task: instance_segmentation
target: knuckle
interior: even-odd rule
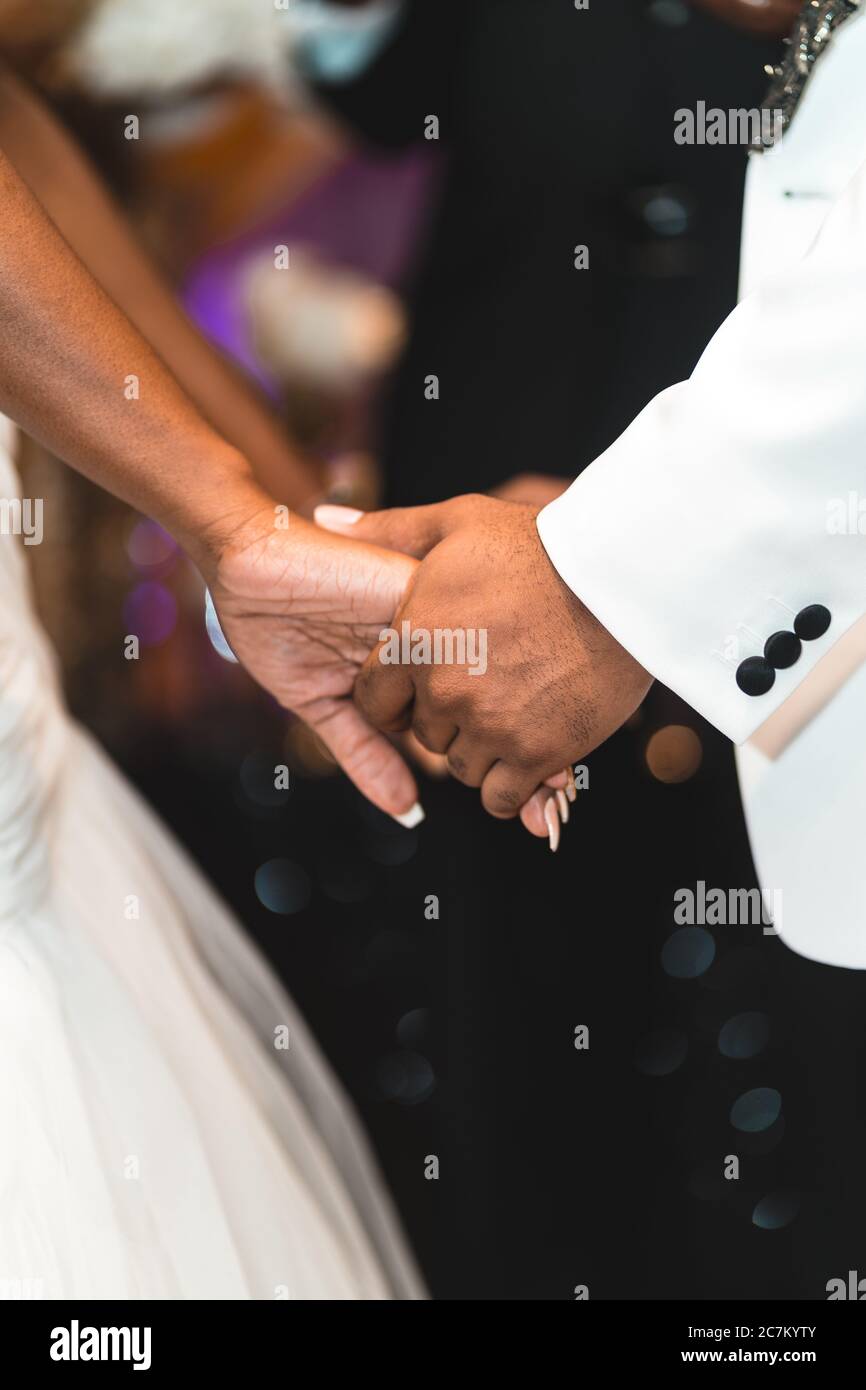
[[[467,785],[472,785],[473,780],[470,775],[468,763],[465,758],[458,754],[448,753],[446,760],[449,771],[455,779]]]
[[[377,726],[382,732],[395,734],[407,732],[411,726],[411,715],[407,712],[401,712],[392,716],[385,717],[379,716],[375,722]]]
[[[468,493],[448,500],[443,504],[447,511],[451,520],[456,522],[470,514],[489,501],[482,493]]]
[[[386,680],[382,673],[374,668],[364,668],[357,677],[352,695],[353,702],[370,724],[383,732],[392,733],[405,731],[411,724],[411,710],[407,708],[394,709],[392,701],[382,698],[387,689]]]
[[[423,719],[415,717],[411,725],[412,732],[419,743],[430,752],[438,754],[445,752],[450,736],[438,735],[434,734]]]
[[[507,785],[501,785],[483,793],[482,799],[486,810],[495,816],[504,817],[510,817],[517,813],[522,805],[523,799],[516,789]]]

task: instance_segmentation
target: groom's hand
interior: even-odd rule
[[[400,550],[424,559],[390,625],[396,636],[373,649],[356,682],[355,702],[371,724],[388,733],[410,728],[430,751],[446,753],[451,774],[470,786],[480,787],[485,808],[495,816],[513,817],[541,783],[593,749],[619,727],[642,700],[652,679],[567,589],[549,561],[536,532],[537,508],[471,495],[432,506],[366,514],[329,506],[317,509],[316,522],[357,539]],[[424,634],[431,654],[436,651],[436,631],[453,634],[473,656],[473,664],[414,664],[413,649],[424,661]],[[486,670],[478,658],[486,648]]]

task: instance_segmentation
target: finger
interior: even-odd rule
[[[520,504],[543,506],[559,497],[570,485],[568,479],[552,475],[537,473],[517,474],[489,491],[491,496]]]
[[[372,803],[405,825],[412,826],[425,817],[418,801],[417,783],[401,755],[389,740],[372,727],[349,700],[323,699],[306,708],[302,715],[314,730],[355,785]]]
[[[501,760],[497,760],[484,777],[481,787],[481,798],[485,809],[496,818],[513,819],[538,788],[540,780],[537,769],[522,770]]]
[[[448,746],[446,759],[449,770],[455,779],[470,787],[480,787],[496,759],[495,754],[484,749],[476,739],[471,739],[459,732],[457,736]]]
[[[535,792],[520,810],[520,818],[524,827],[532,834],[543,838],[550,832],[545,816],[547,802],[555,796],[560,821],[563,826],[568,823],[570,816],[570,802],[575,800],[572,769],[568,768],[546,779],[544,785]]]
[[[367,723],[384,732],[393,733],[405,731],[411,726],[415,691],[410,667],[398,662],[385,664],[381,659],[384,643],[372,650],[357,676],[353,693],[354,701]]]
[[[545,816],[545,805],[555,794],[549,789],[540,787],[530,798],[520,810],[520,819],[525,828],[533,835],[540,838],[548,838],[548,828]]]
[[[559,846],[561,830],[561,823],[558,811],[558,802],[552,797],[546,803],[544,809],[545,819],[548,829],[550,850],[555,853]]]
[[[315,508],[314,518],[317,525],[350,537],[420,558],[424,556],[447,535],[452,514],[446,502],[412,508],[401,508],[365,513],[355,509],[326,504]]]
[[[549,788],[565,790],[568,785],[569,779],[569,770],[566,769],[546,779],[544,785]]]
[[[412,732],[419,743],[433,754],[445,755],[460,730],[451,718],[437,714],[419,698],[416,690],[412,718]]]
[[[551,851],[556,852],[559,846],[562,829],[568,818],[564,793],[551,791],[545,788],[540,788],[521,809],[520,815],[523,825],[534,835],[541,838],[548,838]]]
[[[425,774],[433,779],[440,780],[447,778],[449,774],[448,769],[444,756],[430,751],[420,743],[413,733],[410,731],[397,737],[398,743],[408,758],[420,767]]]

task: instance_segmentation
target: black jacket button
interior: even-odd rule
[[[764,647],[764,656],[771,665],[778,670],[790,668],[799,658],[803,649],[800,638],[790,631],[781,630],[772,634],[767,640]]]
[[[797,636],[806,641],[814,640],[822,636],[828,630],[831,620],[831,614],[827,608],[819,604],[815,604],[803,608],[797,615],[794,622],[794,630]]]
[[[759,696],[770,690],[775,680],[775,672],[769,661],[763,657],[753,656],[741,661],[736,673],[736,680],[740,689],[749,696]]]

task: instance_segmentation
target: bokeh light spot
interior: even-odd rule
[[[168,566],[178,554],[178,546],[174,538],[157,523],[147,518],[142,518],[133,527],[127,541],[127,552],[132,563],[139,569],[161,569]]]
[[[134,587],[127,596],[123,608],[124,623],[128,633],[136,635],[143,646],[157,646],[167,640],[174,630],[177,620],[177,605],[174,595],[163,585],[155,581],[143,581]]]
[[[755,1226],[767,1230],[780,1229],[790,1224],[798,1214],[801,1204],[800,1194],[789,1191],[779,1191],[766,1196],[757,1203],[752,1214],[752,1221]]]
[[[635,1051],[635,1063],[639,1071],[648,1076],[659,1077],[670,1075],[681,1066],[688,1052],[688,1041],[684,1033],[674,1029],[660,1029],[647,1034],[638,1044]]]
[[[260,753],[254,753],[247,756],[241,764],[239,778],[242,789],[246,797],[257,806],[274,807],[284,805],[291,794],[290,788],[276,786],[278,775],[276,770],[280,760],[276,756]]]
[[[655,779],[666,784],[674,784],[686,781],[698,771],[702,761],[703,751],[700,738],[694,730],[684,725],[668,725],[656,731],[649,739],[645,753],[647,767]]]
[[[716,949],[715,942],[710,932],[701,927],[683,927],[672,933],[664,944],[661,954],[662,967],[669,976],[679,979],[690,979],[697,978],[708,970],[715,957]]]
[[[776,1089],[768,1087],[759,1087],[748,1091],[739,1097],[731,1108],[730,1121],[735,1128],[745,1133],[758,1133],[771,1127],[779,1117],[782,1107],[782,1096]]]
[[[727,1020],[720,1030],[718,1040],[719,1051],[726,1057],[736,1060],[746,1060],[759,1054],[766,1046],[770,1032],[769,1020],[766,1014],[756,1011],[740,1013]]]
[[[310,882],[304,868],[286,859],[273,859],[260,866],[255,875],[255,891],[260,902],[271,912],[281,915],[291,915],[300,911],[308,905],[311,893]]]
[[[386,1055],[377,1063],[376,1076],[379,1090],[386,1099],[405,1105],[419,1104],[428,1098],[435,1088],[435,1074],[429,1060],[415,1051],[401,1050]]]
[[[430,1025],[430,1010],[426,1008],[416,1008],[405,1013],[399,1020],[395,1031],[397,1040],[404,1048],[414,1048],[424,1041],[428,1034]]]

